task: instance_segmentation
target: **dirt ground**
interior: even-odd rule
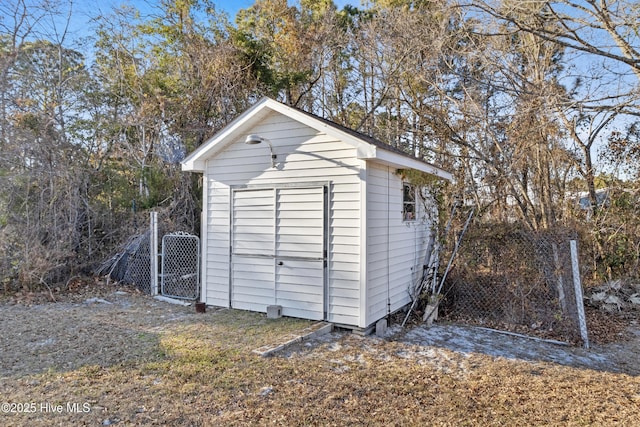
[[[88,365],[109,366],[134,360],[140,357],[153,358],[157,342],[154,334],[171,324],[195,317],[192,309],[158,301],[129,288],[103,290],[95,288],[90,292],[58,297],[58,303],[38,301],[34,304],[14,301],[0,305],[0,349],[0,377],[11,377],[31,375],[49,371],[67,371]]]
[[[172,345],[170,334],[215,318],[195,312],[194,308],[170,304],[141,294],[132,289],[109,286],[85,286],[65,295],[53,295],[57,302],[47,302],[52,295],[27,293],[0,300],[0,394],[3,405],[9,403],[19,410],[18,403],[36,403],[41,416],[44,408],[41,401],[32,402],[26,389],[32,387],[45,397],[57,381],[74,384],[85,380],[71,379],[73,372],[104,368],[117,369],[126,375],[127,367],[149,366],[166,361]],[[510,362],[545,363],[633,377],[632,384],[638,384],[640,373],[640,326],[636,320],[629,320],[627,330],[618,332],[618,339],[604,344],[593,343],[590,350],[498,333],[490,330],[455,325],[437,324],[429,328],[420,326],[404,330],[393,325],[384,337],[361,337],[342,331],[307,341],[283,351],[277,358],[298,363],[321,359],[330,364],[333,373],[343,373],[366,360],[375,360],[380,363],[390,360],[407,359],[445,373],[457,375],[478,368],[476,357],[483,357],[483,363]],[[259,315],[248,319],[261,325],[239,329],[234,338],[233,351],[240,351],[242,361],[254,349],[286,333],[309,325],[303,321],[288,321],[270,326],[262,324]],[[1,425],[38,425],[44,418],[19,416],[3,410]],[[100,415],[102,425],[118,424],[122,418]],[[99,406],[107,412],[98,402],[110,393],[102,390],[101,397],[91,401],[93,414]],[[639,411],[640,391],[640,385],[630,398]],[[175,425],[209,425],[191,421]],[[271,390],[268,385],[260,393],[271,394]],[[199,340],[194,340],[188,346],[199,347]],[[152,381],[166,382],[161,375]],[[336,357],[345,352],[356,356]],[[73,413],[66,420],[78,421]],[[171,418],[160,418],[162,424]]]
[[[0,377],[29,375],[49,371],[72,370],[85,365],[108,366],[144,357],[154,358],[153,349],[158,345],[154,336],[173,325],[200,320],[192,307],[185,307],[156,300],[129,287],[91,286],[74,292],[57,296],[55,304],[47,294],[20,295],[4,301],[0,306],[0,349]],[[443,324],[435,324],[431,327],[415,326],[405,329],[392,324],[384,339],[429,348],[442,348],[466,354],[475,353],[515,360],[546,361],[569,366],[636,375],[640,375],[640,325],[637,320],[631,319],[626,330],[620,328],[620,320],[611,320],[616,325],[610,329],[615,336],[595,337],[604,344],[592,343],[588,351],[580,347],[559,345],[533,338],[525,338],[478,327]],[[338,340],[345,332],[336,332],[318,340]],[[308,349],[318,342],[312,341],[304,344]]]

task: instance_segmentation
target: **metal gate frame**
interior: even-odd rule
[[[161,270],[161,294],[165,296],[178,299],[195,300],[199,299],[200,287],[200,240],[197,236],[182,232],[165,234],[162,239]]]

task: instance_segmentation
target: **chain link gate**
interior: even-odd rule
[[[164,235],[162,239],[161,272],[161,293],[165,296],[179,299],[192,300],[198,299],[199,295],[199,271],[200,243],[198,237],[184,232],[175,233]]]

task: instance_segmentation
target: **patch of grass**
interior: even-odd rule
[[[3,379],[0,388],[3,400],[10,402],[88,402],[92,410],[87,413],[24,413],[0,414],[1,425],[98,425],[108,420],[124,425],[297,425],[378,425],[383,426],[430,425],[472,426],[515,425],[635,425],[640,408],[640,378],[626,375],[575,369],[551,364],[509,361],[476,354],[464,355],[444,350],[415,357],[406,356],[417,349],[404,344],[345,335],[336,343],[329,342],[287,357],[262,358],[252,354],[252,350],[308,326],[309,322],[290,319],[267,320],[260,314],[221,310],[191,322],[176,324],[162,331],[153,354],[108,367],[86,366],[72,371]]]

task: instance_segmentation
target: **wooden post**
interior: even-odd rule
[[[158,288],[159,290],[158,281],[158,239],[157,216],[157,212],[150,212],[150,256],[151,266],[150,277],[151,295],[153,296],[158,295]]]
[[[577,244],[576,240],[571,240],[570,243],[571,254],[572,272],[576,301],[578,316],[579,326],[584,348],[588,349],[589,345],[585,313],[579,267]]]

